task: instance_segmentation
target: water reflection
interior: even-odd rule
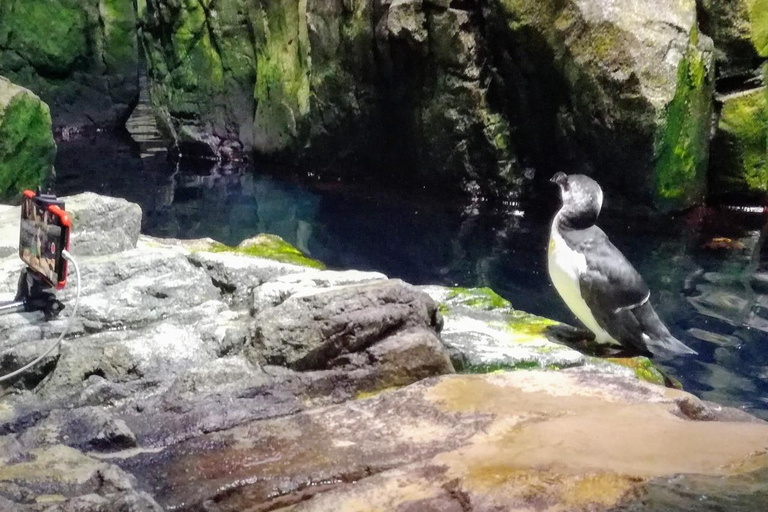
[[[139,147],[129,138],[104,135],[61,145],[57,163],[58,175],[57,192],[62,195],[87,190],[123,197],[140,204],[144,212],[143,232],[154,236],[182,238],[210,237],[232,246],[260,232],[274,233],[330,267],[375,270],[419,284],[433,283],[464,286],[490,286],[524,310],[572,323],[576,321],[551,287],[546,270],[546,251],[550,218],[559,204],[554,192],[543,191],[523,205],[492,206],[479,201],[461,204],[436,197],[428,190],[408,191],[351,184],[319,182],[311,178],[281,177],[265,167],[247,168],[224,167],[208,162],[170,163],[162,153],[141,156]],[[701,210],[676,218],[636,220],[623,217],[620,212],[608,210],[602,215],[600,225],[648,281],[656,309],[675,335],[701,354],[696,358],[679,358],[666,363],[671,374],[677,376],[689,390],[706,399],[746,408],[768,418],[768,255],[764,249],[764,215]]]
[[[755,512],[764,510],[768,501],[768,470],[761,470],[751,473],[730,477],[720,477],[689,475],[655,480],[645,486],[641,497],[613,510],[613,512]]]

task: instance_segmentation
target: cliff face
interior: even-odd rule
[[[292,160],[345,155],[386,176],[403,172],[425,181],[455,188],[475,182],[513,187],[520,182],[522,166],[532,165],[545,171],[565,164],[592,172],[617,188],[640,190],[647,200],[674,207],[691,203],[703,194],[713,85],[711,43],[697,32],[695,3],[658,0],[618,9],[603,1],[540,2],[509,0],[459,2],[412,0],[383,1],[285,0],[278,2],[228,0],[214,4],[202,0],[148,1],[138,9],[156,107],[163,115],[168,134],[181,146],[192,144],[215,156],[251,151]]]
[[[345,2],[284,0],[279,2],[227,0],[210,7],[207,2],[187,1],[163,2],[149,0],[140,12],[143,41],[149,61],[153,98],[168,132],[181,147],[193,142],[212,155],[252,151],[295,161],[317,156],[330,163],[339,154],[352,157],[366,168],[390,174],[418,172],[422,179],[458,185],[471,179],[496,180],[511,173],[512,160],[508,125],[489,99],[490,76],[479,12],[413,1],[376,4],[367,0]]]
[[[24,0],[4,0],[0,5],[0,74],[33,91],[49,104],[55,129],[69,131],[95,127],[121,127],[138,98],[138,54],[135,11],[132,0],[48,0],[44,2],[31,2]]]
[[[527,178],[543,181],[556,170],[591,173],[613,195],[662,209],[679,209],[700,201],[712,176],[708,176],[716,65],[719,78],[750,77],[768,54],[768,10],[764,0],[704,0],[624,2],[590,0],[56,0],[40,3],[10,0],[0,5],[0,72],[50,103],[55,129],[122,126],[138,96],[139,45],[145,54],[153,107],[167,140],[186,155],[236,159],[253,154],[292,164],[311,165],[311,172],[420,183],[451,190],[518,191]],[[749,173],[738,165],[729,174]]]

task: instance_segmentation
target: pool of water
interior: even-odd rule
[[[280,177],[271,167],[226,168],[203,162],[171,163],[163,152],[143,153],[129,136],[103,135],[60,144],[55,191],[62,196],[87,190],[126,198],[141,205],[144,212],[143,233],[153,236],[183,238],[210,237],[232,246],[260,232],[275,233],[331,268],[374,270],[418,284],[440,284],[466,287],[489,286],[513,303],[515,307],[562,321],[578,324],[551,286],[546,270],[546,252],[550,219],[559,205],[556,190],[536,190],[525,203],[491,206],[480,199],[460,202],[434,196],[428,189],[409,191],[359,184],[317,181],[309,169],[300,176]],[[680,358],[665,363],[671,374],[680,379],[686,389],[703,398],[744,409],[768,419],[768,256],[765,215],[722,209],[700,209],[682,216],[651,219],[625,216],[619,211],[610,209],[611,197],[599,223],[650,284],[656,309],[675,335],[700,353],[698,357]]]

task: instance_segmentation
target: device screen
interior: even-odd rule
[[[33,270],[54,287],[62,287],[66,279],[66,262],[61,252],[66,248],[68,238],[68,228],[62,225],[59,216],[49,211],[47,207],[40,204],[32,198],[25,196],[22,201],[20,229],[20,242],[19,253],[22,260]]]

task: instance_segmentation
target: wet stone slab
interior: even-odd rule
[[[148,453],[115,462],[138,477],[141,485],[169,510],[263,511],[292,506],[295,511],[410,510],[441,510],[490,511],[516,504],[520,509],[553,510],[606,510],[631,495],[641,483],[672,474],[693,473],[718,476],[740,474],[768,464],[763,450],[768,449],[768,425],[759,421],[737,422],[723,410],[710,410],[709,421],[697,421],[688,414],[695,404],[705,410],[709,407],[688,394],[620,376],[583,370],[557,372],[525,371],[491,375],[461,375],[433,378],[379,396],[265,421],[258,421],[181,443],[157,453]]]

